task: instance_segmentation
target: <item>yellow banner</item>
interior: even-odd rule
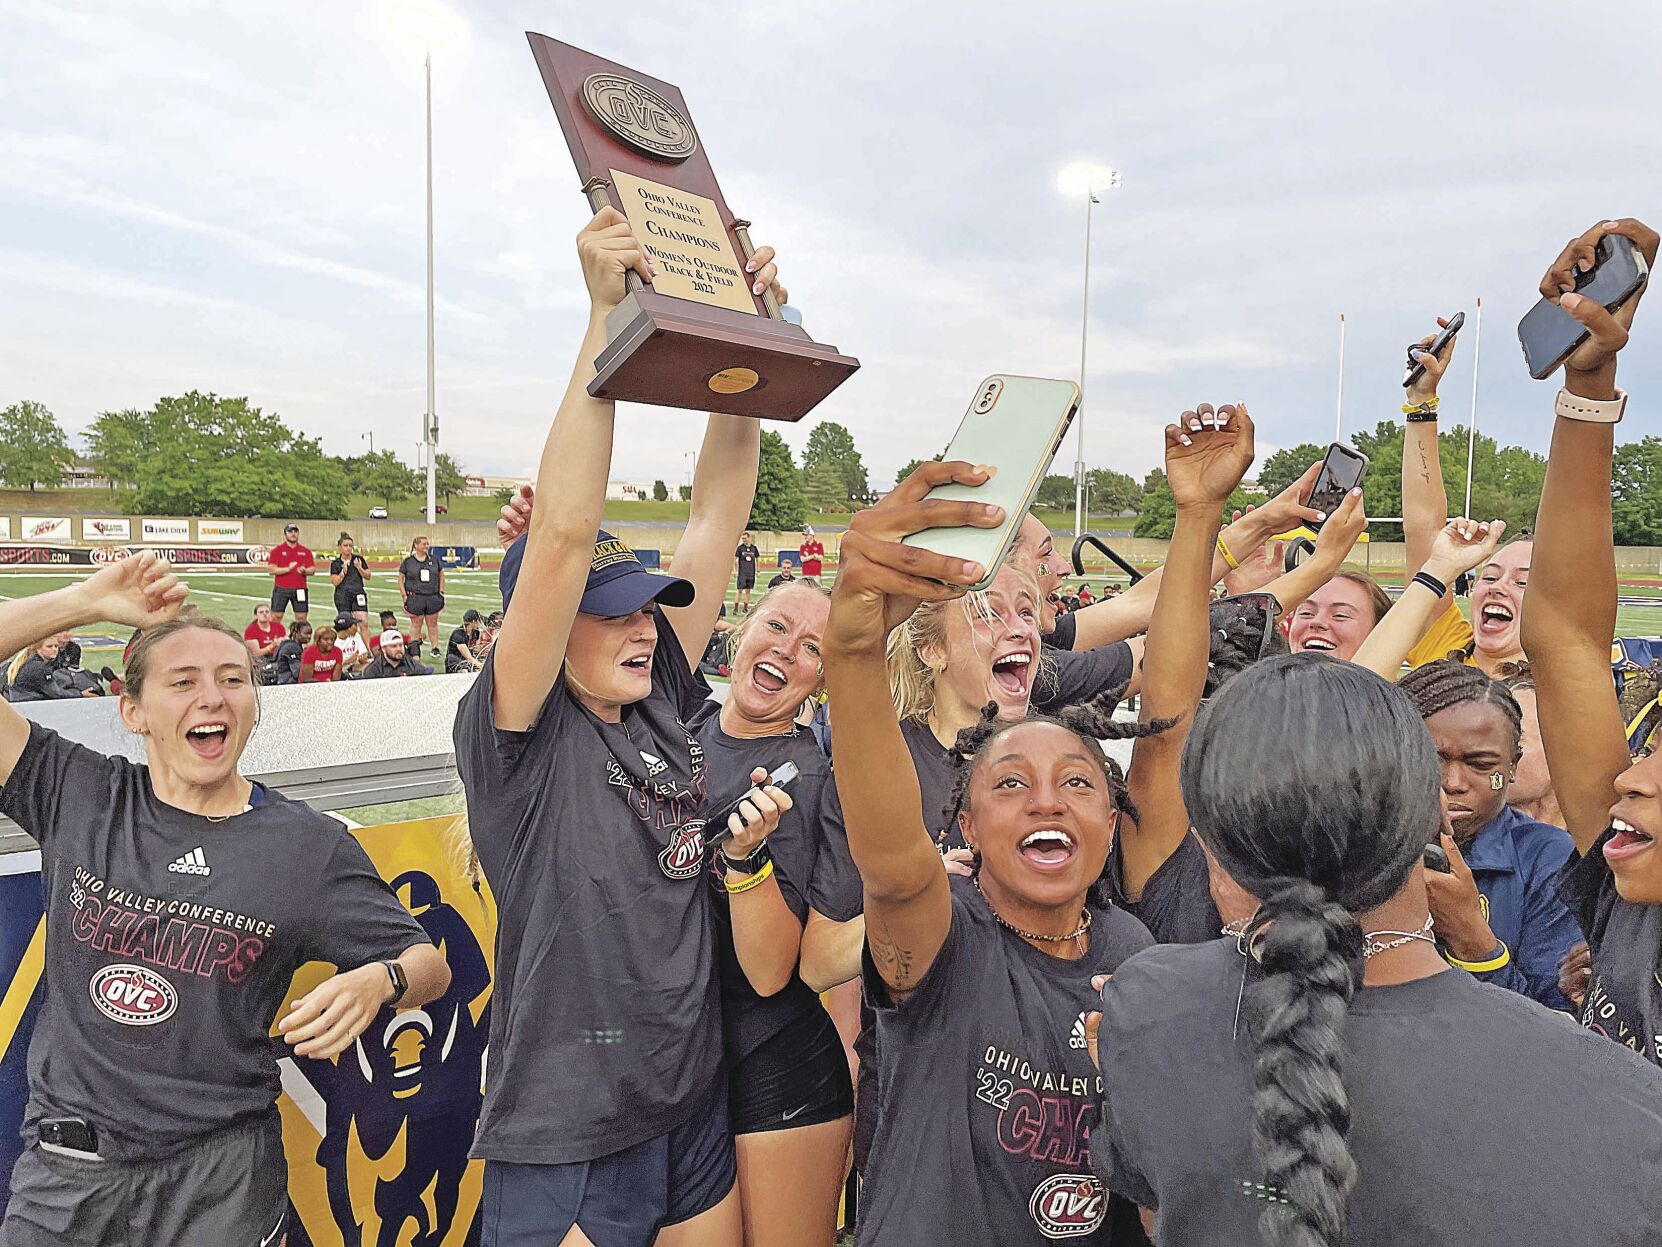
[[[289,1234],[290,1247],[307,1238],[317,1247],[378,1247],[383,1244],[461,1247],[475,1218],[480,1200],[482,1165],[467,1159],[479,1111],[497,916],[494,901],[482,880],[475,886],[464,871],[457,816],[361,828],[354,832],[378,869],[447,958],[453,981],[444,996],[418,1009],[385,1010],[353,1045],[333,1061],[293,1058],[282,1061],[284,1093],[279,1101],[290,1173],[290,1193],[304,1232]],[[333,971],[314,963],[296,973],[288,1001],[297,999]]]

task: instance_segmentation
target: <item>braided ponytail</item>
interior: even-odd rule
[[[1259,1219],[1261,1237],[1271,1247],[1327,1247],[1343,1239],[1348,1198],[1356,1182],[1357,1168],[1347,1142],[1351,1111],[1342,1071],[1343,1030],[1350,1001],[1357,988],[1362,966],[1362,934],[1353,917],[1309,881],[1289,879],[1270,888],[1249,931],[1263,974],[1252,984],[1245,1001],[1247,1023],[1254,1046],[1253,1136],[1268,1201]]]

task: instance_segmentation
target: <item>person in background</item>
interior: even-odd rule
[[[803,530],[803,540],[799,548],[802,564],[802,575],[807,578],[817,578],[821,575],[825,550],[811,526],[805,526]]]
[[[497,609],[485,618],[485,626],[474,649],[475,654],[482,661],[487,657],[504,622],[504,613]]]
[[[342,662],[341,652],[335,644],[337,634],[332,627],[325,626],[317,630],[313,644],[307,646],[302,653],[297,683],[334,682],[340,678]]]
[[[445,572],[437,557],[432,555],[428,536],[420,535],[413,541],[410,554],[405,557],[398,569],[399,588],[412,629],[410,643],[419,651],[424,630],[435,658],[443,653],[439,646],[438,619],[444,608]]]
[[[285,525],[283,541],[271,549],[268,556],[268,566],[274,578],[274,586],[270,602],[271,613],[278,622],[282,622],[288,609],[292,604],[296,621],[306,621],[309,611],[308,578],[316,568],[313,551],[300,543],[300,530],[296,524]]]
[[[334,587],[334,605],[338,614],[352,615],[368,631],[368,617],[365,581],[373,577],[367,562],[361,554],[356,553],[354,540],[349,533],[343,531],[338,540],[336,557],[330,562],[329,573],[331,582]]]
[[[782,584],[798,578],[788,565],[780,568],[776,575],[770,578],[767,588],[772,589]]]
[[[336,646],[341,652],[341,678],[351,679],[359,676],[370,661],[370,651],[360,632],[357,616],[343,612],[335,617]]]
[[[388,631],[398,631],[396,613],[389,610],[379,611],[379,629],[368,637],[368,645],[372,655],[382,643],[382,639]],[[400,631],[400,635],[408,645],[412,638],[404,636]]]
[[[37,643],[14,673],[11,684],[9,701],[19,703],[74,699],[98,696],[92,690],[78,691],[62,685],[53,677],[53,664],[58,657],[64,643],[61,635],[51,635]]]
[[[273,618],[270,606],[263,603],[256,606],[253,619],[244,631],[244,641],[249,651],[256,678],[263,683],[272,683],[278,649],[287,634],[281,621]]]
[[[740,613],[749,613],[751,594],[754,587],[760,551],[754,543],[751,532],[747,531],[741,535],[740,543],[735,552],[737,567],[737,589],[736,610]]]
[[[289,628],[287,639],[280,643],[275,654],[273,683],[280,685],[291,685],[299,683],[301,661],[305,650],[310,645],[313,633],[312,625],[305,621],[296,621]]]
[[[449,638],[445,658],[445,671],[449,673],[478,670],[483,664],[483,657],[477,650],[479,639],[484,629],[483,618],[478,610],[470,609],[464,613],[462,625],[453,631]]]
[[[1522,753],[1507,795],[1508,804],[1530,818],[1555,827],[1566,827],[1564,814],[1556,796],[1541,739],[1535,683],[1531,664],[1524,662],[1513,666],[1500,682],[1513,694],[1520,709],[1522,726],[1521,741]]]
[[[394,628],[382,634],[374,656],[359,678],[372,679],[427,675],[432,673],[433,668],[419,662],[406,646],[404,636]]]
[[[87,671],[82,667],[82,649],[72,638],[63,642],[57,659],[53,665],[54,679],[62,686],[78,694],[90,692],[98,696],[105,695],[105,690],[101,674]]]
[[[1089,583],[1082,583],[1077,594],[1077,600],[1081,608],[1087,607],[1097,600],[1091,593]]]

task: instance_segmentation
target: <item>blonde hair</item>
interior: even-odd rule
[[[192,629],[218,633],[235,641],[248,664],[252,681],[252,661],[241,633],[219,619],[195,613],[178,617],[137,633],[126,662],[122,695],[135,702],[141,698],[149,673],[153,652],[160,643],[177,634]]]
[[[326,625],[316,629],[313,636],[313,643],[320,649],[324,648],[326,640],[328,645],[332,646],[338,638],[338,633],[332,626]]]
[[[725,648],[723,652],[728,665],[732,664],[757,614],[774,598],[790,591],[807,591],[827,599],[831,596],[830,591],[813,578],[800,578],[783,582],[769,589],[755,602],[750,611],[737,626],[727,633],[724,639]]]
[[[886,660],[890,688],[897,715],[902,719],[910,717],[926,719],[935,708],[940,678],[953,657],[947,646],[948,610],[961,609],[968,622],[991,622],[997,618],[989,603],[987,591],[973,591],[954,601],[922,603],[900,627],[890,634],[886,647]],[[1015,572],[1037,606],[1040,598],[1035,577],[1030,569],[1006,562],[1005,567]],[[924,652],[932,649],[941,653],[945,661],[938,671],[924,656]]]

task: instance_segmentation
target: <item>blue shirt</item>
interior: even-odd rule
[[[1565,954],[1584,937],[1578,922],[1559,896],[1556,877],[1575,850],[1568,832],[1534,820],[1509,806],[1501,814],[1480,831],[1464,856],[1479,891],[1488,924],[1510,954],[1504,965],[1475,974],[1478,978],[1529,997],[1553,1009],[1575,1012],[1558,987],[1558,967]]]

